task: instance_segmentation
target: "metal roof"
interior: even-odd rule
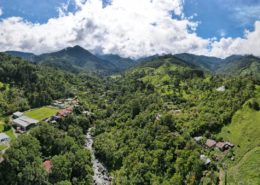
[[[0,140],[8,138],[9,139],[10,138],[7,134],[3,133],[0,133]]]

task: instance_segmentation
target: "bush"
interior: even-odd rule
[[[11,129],[11,125],[9,124],[4,124],[4,132],[5,132]]]

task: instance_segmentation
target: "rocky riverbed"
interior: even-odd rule
[[[91,134],[91,129],[93,128],[90,128],[87,133],[86,136],[86,140],[85,147],[90,150],[92,159],[93,171],[94,171],[93,180],[93,184],[96,185],[110,185],[112,179],[109,175],[107,170],[103,164],[95,157],[95,152],[93,146],[93,138]]]

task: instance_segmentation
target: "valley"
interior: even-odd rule
[[[259,184],[257,171],[259,158],[259,131],[260,125],[259,105],[260,85],[259,72],[260,59],[253,56],[232,56],[225,59],[187,54],[157,56],[136,60],[124,58],[117,56],[96,56],[79,46],[75,46],[56,52],[38,56],[30,53],[8,52],[0,54],[0,97],[1,133],[7,126],[13,134],[12,124],[8,118],[15,112],[20,111],[26,115],[40,121],[39,125],[27,132],[10,141],[10,146],[3,154],[3,160],[0,164],[0,184],[53,184],[57,185],[86,184],[144,185],[149,184],[177,185],[188,184],[219,184],[220,182],[230,184],[244,183]],[[206,144],[208,140],[214,141],[218,144],[229,142],[233,147],[221,150],[220,147],[210,147]],[[69,112],[65,112],[64,102],[78,100]],[[224,174],[220,175],[221,168]]]

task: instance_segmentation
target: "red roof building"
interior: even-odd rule
[[[43,162],[43,166],[45,170],[49,173],[51,170],[52,166],[52,162],[49,160],[47,160]]]
[[[58,112],[57,115],[62,117],[66,117],[68,114],[72,113],[73,110],[70,108],[66,108],[68,109],[63,109]]]

